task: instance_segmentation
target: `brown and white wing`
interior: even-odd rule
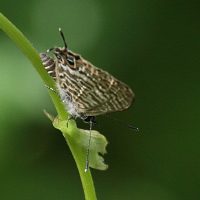
[[[132,104],[134,99],[134,95],[130,89],[128,87],[121,83],[117,81],[116,85],[109,88],[111,89],[107,90],[107,95],[103,94],[98,98],[99,104],[93,108],[83,109],[83,113],[86,113],[87,116],[92,116],[104,114],[113,112],[122,111],[129,108]],[[109,98],[105,101],[102,100],[107,97],[108,94]],[[98,97],[98,93],[100,92],[95,92],[97,95]]]
[[[102,70],[95,67],[89,63],[86,68],[79,68],[79,75],[74,78],[76,82],[72,91],[75,95],[73,97],[73,101],[77,103],[79,113],[83,113],[88,116],[92,116],[99,115],[107,113],[121,111],[126,109],[131,106],[134,99],[134,95],[130,88],[123,83],[117,80],[112,76],[108,73]]]
[[[69,66],[59,65],[56,69],[56,62],[49,56],[41,52],[40,56],[44,66],[47,71],[50,75],[58,84],[62,90],[64,94],[71,97],[72,102],[77,106],[77,113],[83,113],[88,116],[92,116],[99,115],[107,113],[121,111],[126,109],[130,107],[134,99],[134,95],[130,88],[123,83],[117,80],[112,76],[108,73],[104,71],[93,66],[93,65],[81,58],[81,63],[76,63],[76,70],[72,70]]]

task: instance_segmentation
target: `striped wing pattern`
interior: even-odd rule
[[[130,88],[123,83],[114,78],[113,76],[106,72],[94,66],[90,63],[82,58],[80,55],[76,54],[71,51],[61,48],[55,48],[54,53],[55,57],[55,61],[49,56],[43,53],[40,54],[43,64],[45,68],[50,75],[56,82],[61,95],[66,94],[75,107],[76,112],[79,114],[83,114],[87,116],[94,116],[124,110],[130,107],[134,99],[134,95]]]

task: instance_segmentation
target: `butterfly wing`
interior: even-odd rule
[[[45,54],[41,53],[40,56],[43,62],[44,67],[56,82],[62,99],[63,100],[69,99],[64,103],[69,104],[70,101],[70,107],[74,107],[72,113],[76,114],[81,113],[87,116],[94,116],[112,112],[122,111],[130,107],[134,99],[134,94],[128,86],[121,82],[116,79],[108,73],[94,66],[90,63],[82,58],[81,56],[70,51],[68,51],[69,55],[65,53],[62,56],[63,60],[59,62],[57,58],[54,60],[49,56]],[[70,59],[75,62],[73,66],[67,61]],[[58,48],[60,53],[61,49]]]
[[[95,67],[88,62],[83,63],[77,64],[76,69],[77,67],[77,74],[73,77],[73,81],[68,81],[69,92],[72,96],[73,101],[77,103],[78,107],[78,112],[83,113],[88,116],[92,116],[99,115],[107,113],[121,111],[126,109],[130,107],[134,99],[134,95],[130,88],[123,83],[117,80],[112,76],[108,73],[102,70]]]

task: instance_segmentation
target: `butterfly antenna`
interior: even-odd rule
[[[91,133],[93,121],[91,119],[90,124],[90,134],[88,142],[87,151],[86,161],[85,172],[87,172],[89,165],[89,153],[91,138]]]
[[[67,49],[67,44],[63,33],[60,27],[59,30],[59,31],[63,40],[66,51]]]
[[[115,118],[111,117],[107,115],[102,115],[104,116],[114,120],[120,123],[133,130],[137,131],[140,129],[129,125],[128,125],[125,123]]]
[[[55,48],[53,47],[54,48],[47,49],[47,52],[53,51]]]

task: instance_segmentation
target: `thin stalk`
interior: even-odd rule
[[[53,80],[48,74],[44,68],[38,53],[36,50],[28,40],[2,13],[0,13],[0,28],[16,43],[24,54],[30,61],[42,79],[44,83],[45,84],[55,89],[55,85]],[[78,168],[83,187],[85,195],[85,199],[88,200],[96,200],[96,196],[92,178],[92,177],[89,169],[87,173],[84,172],[85,164],[85,155],[72,141],[70,136],[66,134],[67,135],[64,135],[67,142],[75,160]],[[58,97],[55,93],[48,90],[55,106],[58,113],[60,119],[65,120],[67,119],[69,115],[66,111],[63,105]],[[80,130],[76,128],[75,122],[70,122],[70,127],[69,132],[75,132]]]

